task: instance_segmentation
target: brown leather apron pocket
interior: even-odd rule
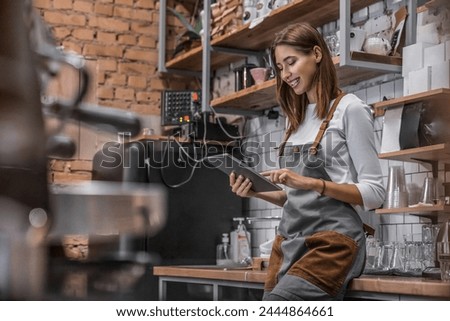
[[[280,235],[277,235],[274,241],[272,248],[271,254],[270,256],[268,269],[265,284],[265,288],[264,286],[265,291],[271,291],[276,285],[278,281],[278,273],[280,269],[283,259],[283,254],[281,248],[281,243],[286,239]]]
[[[334,231],[325,231],[316,233],[304,240],[308,248],[307,253],[292,266],[288,272],[289,275],[298,276],[315,285],[332,296],[336,296],[343,285],[357,253],[357,244],[352,238]]]

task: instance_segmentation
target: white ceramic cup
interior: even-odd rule
[[[365,30],[355,28],[350,30],[349,38],[350,40],[350,51],[361,51],[364,43],[366,34]],[[336,31],[336,33],[338,40],[339,43],[340,41],[340,30]]]

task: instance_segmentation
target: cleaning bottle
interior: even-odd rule
[[[252,265],[251,248],[251,234],[247,231],[245,226],[243,222],[245,218],[240,217],[236,218],[233,218],[234,221],[238,221],[237,229],[231,232],[231,247],[232,253],[231,257],[234,263],[242,265]]]
[[[216,256],[216,264],[220,266],[222,266],[231,265],[233,262],[231,258],[230,247],[229,238],[229,234],[227,233],[223,233],[222,236],[222,243],[217,245]]]

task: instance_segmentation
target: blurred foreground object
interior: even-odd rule
[[[52,186],[50,192],[47,179],[48,157],[70,157],[75,147],[69,138],[60,135],[68,118],[114,132],[128,132],[133,137],[141,132],[140,118],[132,113],[81,103],[87,91],[89,76],[84,66],[84,60],[76,55],[65,54],[55,46],[52,37],[34,9],[31,0],[5,0],[0,7],[0,25],[2,45],[0,49],[0,251],[0,300],[21,300],[60,299],[57,293],[55,297],[49,297],[47,280],[52,279],[49,248],[56,241],[62,244],[68,235],[78,234],[95,244],[100,237],[105,244],[105,236],[118,238],[121,246],[125,237],[140,235],[154,235],[164,226],[166,215],[164,190],[157,186],[114,183],[95,183],[73,186]],[[133,255],[127,248],[121,247],[108,258],[107,266],[114,275],[103,273],[100,288],[118,292],[142,273],[130,273],[128,269],[144,271],[142,264],[151,263],[151,259]],[[61,63],[78,70],[81,76],[81,90],[70,99],[62,100],[58,97],[45,97],[45,90],[49,79],[59,72]],[[46,130],[45,120],[51,117],[58,119],[60,125],[51,131]],[[111,262],[128,262],[126,269],[115,270]],[[126,271],[123,278],[117,278],[117,273]],[[99,271],[99,266],[91,266],[95,274]],[[122,283],[106,282],[110,280],[121,280]]]

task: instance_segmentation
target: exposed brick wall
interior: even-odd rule
[[[173,88],[182,89],[192,88],[195,84],[183,78],[163,76],[157,73],[158,55],[159,1],[155,0],[34,0],[34,5],[40,12],[45,22],[49,25],[58,45],[63,46],[66,51],[73,51],[87,58],[97,60],[97,83],[93,84],[98,104],[118,108],[125,109],[148,115],[160,115],[160,93],[162,89]],[[174,45],[173,35],[182,27],[178,20],[168,14],[167,25],[169,38],[166,42],[170,51]],[[175,6],[170,0],[168,5]]]
[[[94,83],[90,84],[90,91],[93,92],[94,102],[102,106],[124,109],[143,115],[160,115],[160,103],[161,91],[165,89],[198,89],[198,82],[174,75],[162,75],[157,72],[158,56],[159,16],[159,0],[33,0],[34,5],[49,27],[58,46],[63,46],[65,51],[73,51],[96,63],[91,72],[95,72]],[[51,160],[49,164],[49,181],[59,183],[91,178],[92,165],[90,161],[74,157],[74,160]],[[167,14],[167,57],[173,52],[175,47],[175,35],[182,30],[182,25],[173,15]],[[168,6],[174,7],[182,1],[168,0]],[[187,0],[185,6],[192,11],[193,1]]]

